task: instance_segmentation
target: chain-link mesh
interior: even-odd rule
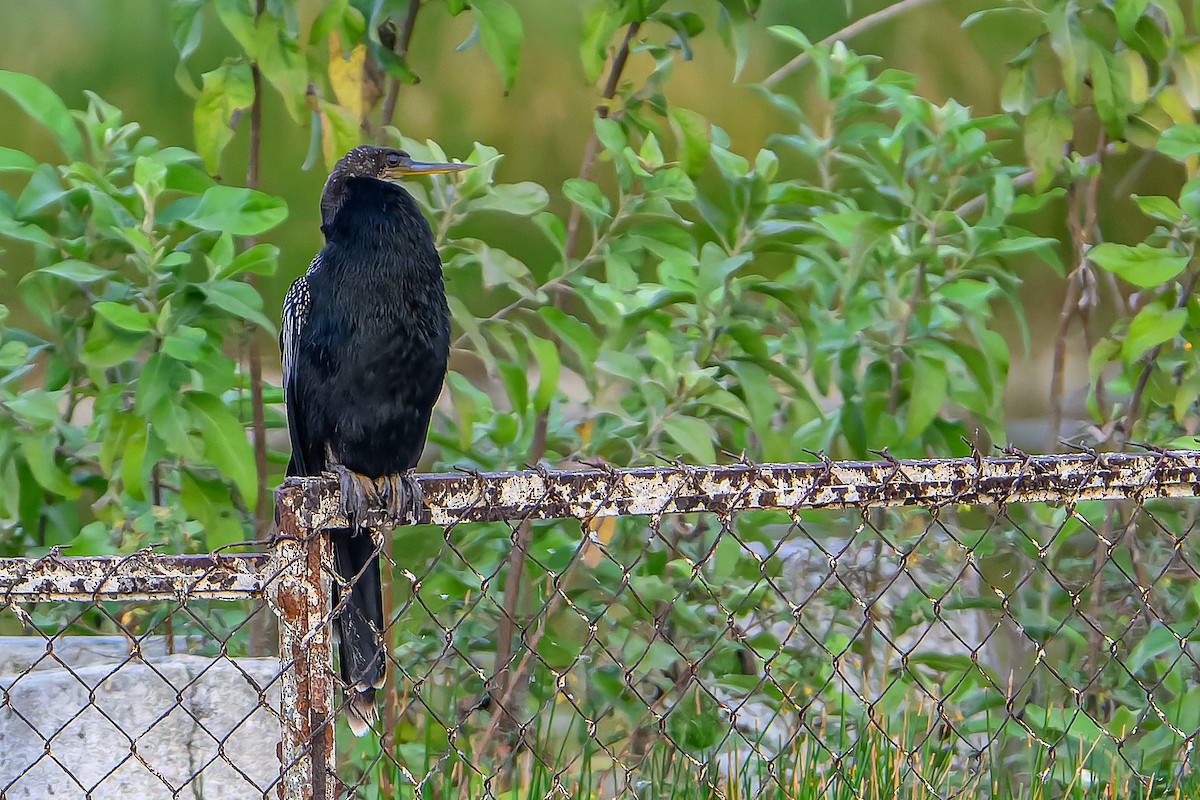
[[[339,719],[327,629],[332,571],[327,544],[310,532],[339,524],[335,497],[324,481],[291,482],[279,495],[281,539],[272,558],[239,556],[237,576],[172,572],[173,599],[126,603],[85,580],[86,600],[72,603],[8,579],[14,563],[0,563],[0,634],[15,619],[43,651],[37,663],[79,689],[53,694],[51,712],[35,706],[35,663],[13,671],[0,659],[0,796],[31,797],[39,770],[71,774],[64,796],[100,796],[134,772],[153,778],[155,789],[136,796],[491,798],[711,798],[1192,797],[1200,795],[1193,748],[1200,729],[1200,555],[1194,529],[1199,511],[1200,452],[929,461],[542,472],[422,477],[428,521],[395,529],[383,546],[390,675],[374,730],[355,740]],[[249,659],[242,640],[254,603],[196,597],[268,593],[281,622],[283,661]],[[75,633],[119,635],[127,655],[91,674],[64,654]],[[103,686],[136,667],[146,710],[113,712]],[[72,725],[88,714],[110,726],[104,746],[77,745]],[[175,769],[156,740],[194,744],[187,769]],[[9,731],[20,724],[33,731],[27,758],[8,755]],[[196,653],[175,675],[155,648]]]
[[[281,596],[282,579],[303,560],[303,548],[276,547],[274,559],[261,555],[167,556],[144,550],[126,557],[71,558],[54,551],[38,559],[0,559],[0,797],[6,800],[54,798],[263,798],[280,796],[282,712],[281,697],[294,673],[288,660],[279,658],[277,641],[254,642],[252,631],[262,616],[275,617],[266,606],[267,588],[274,588],[272,599]]]

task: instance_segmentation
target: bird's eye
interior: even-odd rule
[[[389,153],[386,157],[386,162],[389,167],[395,167],[400,165],[401,161],[401,157],[399,154],[392,152],[394,153]]]

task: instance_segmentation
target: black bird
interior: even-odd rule
[[[353,149],[339,161],[325,183],[320,206],[325,245],[286,295],[280,338],[286,406],[292,450],[287,475],[318,476],[328,471],[339,476],[343,510],[353,527],[328,531],[334,542],[335,568],[344,585],[334,590],[334,620],[349,726],[360,737],[377,717],[373,698],[387,676],[378,545],[367,527],[359,523],[368,507],[384,506],[394,520],[420,500],[411,472],[422,453],[433,407],[441,391],[447,367],[450,321],[440,261],[429,226],[411,195],[394,183],[404,176],[456,172],[471,165],[417,162],[401,150],[364,146]]]

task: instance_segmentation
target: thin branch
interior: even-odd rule
[[[892,378],[888,406],[888,415],[895,415],[898,405],[900,383],[899,376],[900,368],[904,360],[904,351],[909,335],[909,329],[915,316],[917,306],[921,303],[925,284],[926,262],[923,260],[918,263],[914,279],[912,295],[901,323],[897,340],[893,346],[891,361]],[[931,230],[931,248],[935,253],[937,249],[936,240]]]
[[[253,447],[256,470],[256,499],[254,519],[255,539],[262,542],[270,541],[271,532],[268,514],[268,466],[263,389],[261,337],[257,328],[252,325],[248,327],[249,343],[248,355],[250,379]],[[249,149],[246,182],[247,188],[258,190],[260,183],[263,76],[257,62],[251,64],[253,99],[250,111]],[[272,638],[267,614],[255,614],[256,622],[251,631],[251,645],[255,655],[264,655],[271,651],[267,642]],[[256,21],[265,12],[266,0],[256,0]],[[254,275],[246,275],[246,283],[257,289]],[[247,238],[246,247],[254,246],[254,238]]]
[[[1074,181],[1068,189],[1069,206],[1068,213],[1068,226],[1071,233],[1073,262],[1075,266],[1070,275],[1068,287],[1059,315],[1059,322],[1055,337],[1049,408],[1048,448],[1051,452],[1058,447],[1063,414],[1063,399],[1067,338],[1071,319],[1078,315],[1084,327],[1085,344],[1093,339],[1085,327],[1090,324],[1091,316],[1086,309],[1097,302],[1095,280],[1088,258],[1096,222],[1099,174],[1098,170],[1081,189],[1081,181]],[[1101,156],[1106,150],[1104,136],[1102,132],[1094,155]]]
[[[394,49],[395,54],[403,59],[407,58],[417,16],[421,6],[421,0],[410,0],[407,9]],[[398,78],[393,77],[389,79],[387,93],[381,111],[381,122],[379,132],[380,142],[386,134],[386,128],[391,125],[399,93],[400,83]]]
[[[817,46],[826,46],[840,40],[850,38],[910,10],[929,4],[936,0],[902,0],[902,1],[860,19],[819,41]],[[811,57],[806,53],[802,53],[777,70],[761,82],[768,88],[773,86],[808,63]]]
[[[954,212],[957,217],[962,218],[981,212],[984,208],[988,199],[986,194],[980,194],[963,203]],[[1109,142],[1104,148],[1081,159],[1079,163],[1083,166],[1091,166],[1100,162],[1103,157],[1115,153],[1117,145]],[[1035,170],[1030,169],[1014,177],[1012,182],[1014,188],[1023,188],[1030,185],[1035,181],[1037,174]]]
[[[526,519],[519,524],[512,538],[512,546],[507,558],[508,574],[506,578],[502,603],[502,613],[498,625],[496,644],[494,682],[491,692],[493,711],[486,739],[496,730],[510,732],[518,727],[519,723],[508,707],[527,675],[524,660],[515,672],[510,672],[508,663],[512,657],[512,642],[515,632],[521,588],[524,581],[524,568],[532,532],[530,519]],[[535,464],[545,455],[548,424],[547,413],[538,415],[529,454],[529,463]]]
[[[613,60],[602,95],[604,101],[609,101],[614,98],[630,52],[631,44],[640,27],[640,22],[633,22],[628,27],[624,38]],[[579,207],[573,205],[569,216],[564,250],[566,258],[571,258],[576,251],[582,218],[582,213]],[[589,180],[598,153],[599,141],[593,128],[585,147],[580,169],[577,177],[582,180]],[[596,108],[596,115],[600,118],[607,118],[610,112],[607,102],[602,102]]]
[[[400,700],[397,688],[397,681],[388,681],[384,687],[382,701],[383,710],[381,746],[384,752],[391,752],[395,733],[400,719]],[[421,0],[410,0],[393,49],[397,56],[403,59],[407,57],[418,13],[421,7]],[[400,79],[393,77],[388,80],[387,90],[381,110],[380,125],[377,132],[377,142],[382,144],[386,136],[386,130],[392,123],[400,88]],[[384,609],[394,608],[394,582],[392,578],[393,569],[384,570],[382,585]],[[381,770],[381,785],[384,796],[393,796],[393,789],[388,770]],[[395,538],[388,537],[389,560],[391,565],[395,566],[397,554]],[[392,629],[387,634],[390,638]]]
[[[523,660],[515,671],[510,671],[508,663],[512,656],[512,642],[516,629],[516,621],[531,530],[531,523],[526,519],[516,529],[507,561],[508,567],[497,637],[494,684],[491,688],[493,714],[485,741],[496,730],[510,732],[518,727],[518,722],[507,707],[523,694],[527,673],[527,658]],[[604,101],[596,107],[596,116],[605,119],[609,114],[608,101],[615,97],[622,73],[628,60],[631,44],[641,24],[634,22],[629,25],[611,66],[602,95]],[[548,408],[538,415],[528,458],[529,464],[535,464],[545,455],[548,424]],[[593,129],[584,150],[578,177],[584,180],[590,178],[600,143]],[[570,259],[576,250],[581,219],[580,208],[573,206],[569,220],[563,258]],[[554,289],[554,301],[558,299],[558,288],[565,283],[565,275],[541,287]],[[492,317],[497,318],[511,311],[515,306],[511,304]]]

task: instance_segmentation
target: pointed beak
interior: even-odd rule
[[[427,175],[460,172],[474,167],[474,165],[459,163],[419,162],[407,157],[399,165],[387,169],[385,176],[390,180],[400,180],[405,177],[415,175]]]

